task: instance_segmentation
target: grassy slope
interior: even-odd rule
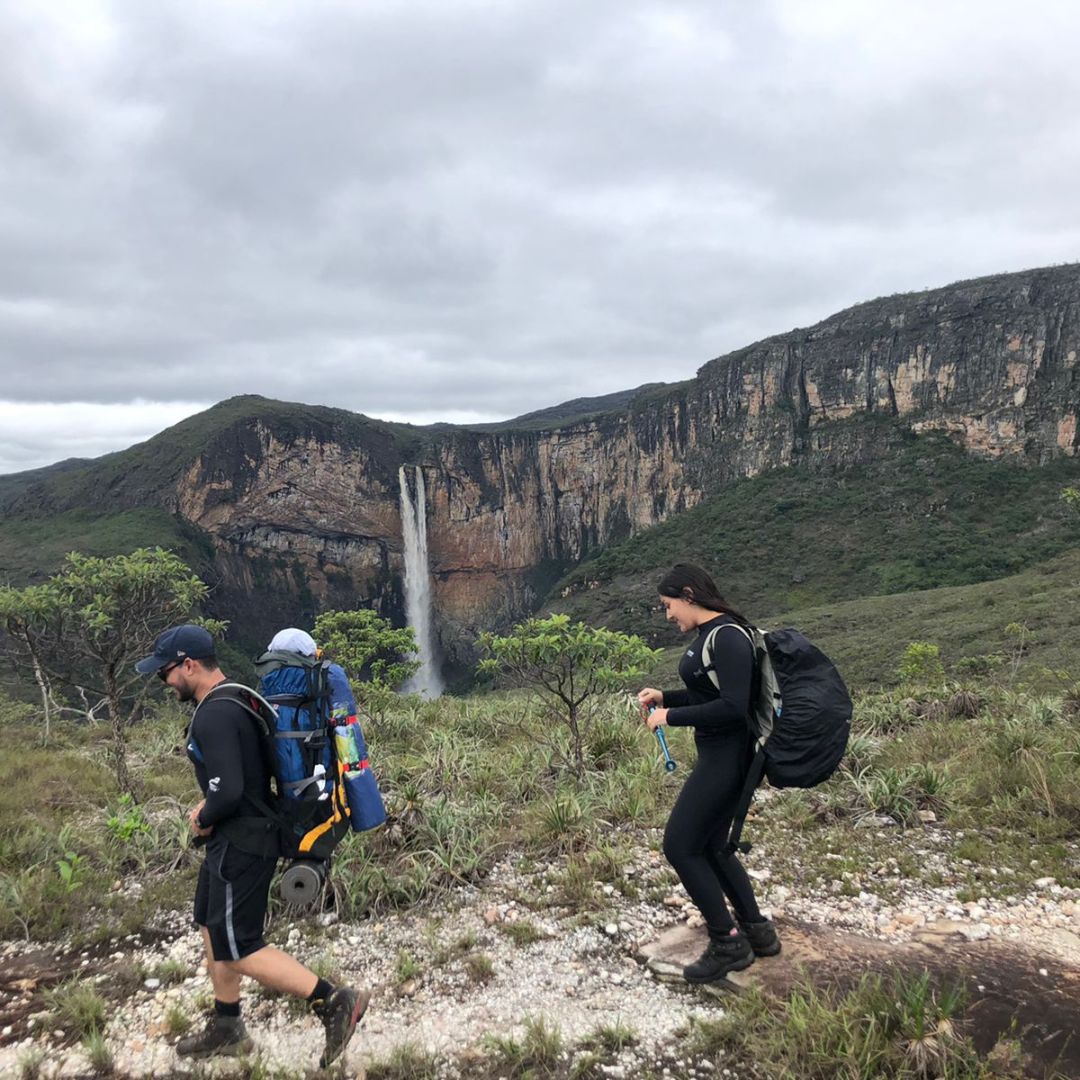
[[[1062,685],[1054,676],[1040,674],[1042,668],[1067,671],[1080,678],[1080,624],[1074,615],[1080,604],[1080,550],[1072,550],[1022,573],[983,583],[867,598],[789,610],[763,622],[768,626],[793,625],[802,630],[835,661],[851,686],[860,690],[897,684],[896,670],[906,645],[914,640],[938,643],[946,668],[956,670],[956,663],[970,657],[992,657],[997,678],[1005,676],[1018,645],[1017,635],[1006,630],[1012,623],[1028,627],[1023,648],[1023,680],[1034,688],[1061,693]],[[676,669],[683,645],[667,648],[653,675],[667,685],[678,685]],[[658,627],[662,617],[658,610],[653,616],[653,625]]]
[[[199,546],[195,530],[185,528],[182,522],[158,507],[138,507],[110,514],[98,514],[88,511],[67,511],[44,518],[7,518],[0,521],[0,573],[5,581],[21,582],[40,577],[60,564],[67,553],[74,550],[90,555],[107,556],[129,552],[139,547],[162,546],[175,551],[193,565],[197,560]]]
[[[103,556],[127,552],[139,546],[161,545],[176,551],[195,566],[208,551],[199,531],[161,508],[159,497],[205,448],[255,419],[271,426],[282,441],[315,432],[349,443],[369,439],[408,445],[424,438],[423,429],[374,421],[346,410],[281,402],[250,395],[227,400],[171,427],[143,443],[90,461],[71,461],[37,470],[0,477],[0,581],[20,583],[53,571],[70,549]]]

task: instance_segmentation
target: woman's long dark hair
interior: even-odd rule
[[[660,581],[658,585],[659,594],[666,597],[687,600],[712,611],[725,614],[744,626],[750,625],[747,619],[738,611],[730,606],[720,593],[714,580],[705,570],[694,564],[678,563]]]

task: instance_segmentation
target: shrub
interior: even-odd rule
[[[659,654],[638,637],[570,621],[567,615],[554,615],[545,619],[534,618],[515,626],[509,635],[482,634],[479,642],[488,655],[480,664],[481,672],[501,677],[512,685],[528,688],[542,702],[551,720],[569,733],[570,753],[566,763],[580,781],[586,772],[585,746],[599,694],[624,689],[628,680],[640,677]]]
[[[924,641],[913,641],[907,645],[902,656],[897,672],[903,682],[926,686],[939,686],[944,678],[944,669],[940,656],[940,647],[936,644]]]
[[[581,848],[587,844],[589,835],[597,822],[586,806],[587,798],[583,794],[562,790],[554,793],[529,809],[529,837],[538,849],[553,852],[564,852]]]
[[[952,718],[969,719],[978,715],[983,706],[983,702],[980,696],[970,688],[962,687],[954,691],[948,700],[948,713]]]

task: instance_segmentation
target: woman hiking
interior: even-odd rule
[[[741,629],[748,621],[725,602],[708,572],[693,564],[676,564],[657,586],[667,617],[684,633],[695,633],[694,642],[680,659],[679,672],[686,689],[662,691],[644,687],[637,695],[650,731],[662,725],[694,728],[697,760],[677,799],[665,829],[663,852],[708,925],[709,945],[698,960],[684,968],[684,977],[691,983],[709,983],[752,964],[756,956],[776,956],[781,947],[773,924],[761,914],[747,873],[736,854],[723,851],[753,753],[753,738],[748,721],[753,670],[753,649],[748,635]],[[706,641],[713,630],[712,663],[720,688],[712,682],[701,658]]]

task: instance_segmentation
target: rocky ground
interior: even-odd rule
[[[499,1075],[497,1039],[520,1034],[528,1017],[560,1030],[568,1068],[586,1052],[579,1044],[604,1027],[633,1031],[633,1044],[607,1051],[596,1075],[635,1077],[648,1065],[663,1076],[735,1075],[723,1061],[686,1057],[678,1034],[694,1016],[720,1016],[724,998],[693,990],[650,969],[642,950],[664,933],[683,926],[680,948],[701,920],[651,845],[656,835],[644,837],[635,858],[612,880],[590,884],[588,901],[564,904],[559,859],[543,865],[508,856],[481,884],[464,886],[419,909],[357,924],[337,924],[332,914],[290,924],[280,916],[271,937],[310,964],[375,991],[369,1016],[348,1055],[344,1074],[362,1076],[366,1066],[408,1043],[438,1055],[440,1076]],[[986,995],[986,1016],[1020,1005],[1046,1028],[1044,1042],[1053,1050],[1061,1041],[1051,1018],[1080,1009],[1080,893],[1046,876],[1010,892],[997,881],[987,895],[964,900],[950,877],[949,835],[936,827],[903,831],[880,828],[882,856],[853,872],[845,855],[825,851],[817,860],[820,869],[836,863],[836,875],[801,873],[763,846],[748,859],[766,908],[776,916],[789,946],[782,961],[763,961],[752,970],[793,972],[799,959],[854,971],[903,963],[955,966],[971,974],[974,995]],[[172,1046],[185,1018],[195,1024],[209,1001],[199,938],[178,911],[138,936],[87,952],[6,943],[0,953],[0,1076],[18,1076],[34,1061],[42,1077],[88,1075],[91,1070],[84,1047],[46,1008],[41,991],[74,974],[90,980],[110,1003],[106,1040],[119,1075],[164,1077],[184,1072]],[[322,1032],[315,1020],[290,1003],[254,991],[245,998],[245,1018],[258,1047],[255,1062],[216,1064],[211,1071],[224,1075],[302,1075],[318,1058]],[[931,872],[940,863],[941,886],[909,881],[900,868],[913,858]],[[1007,990],[1012,979],[1024,988],[1025,1002]],[[1009,876],[1007,869],[987,868],[987,880]]]

